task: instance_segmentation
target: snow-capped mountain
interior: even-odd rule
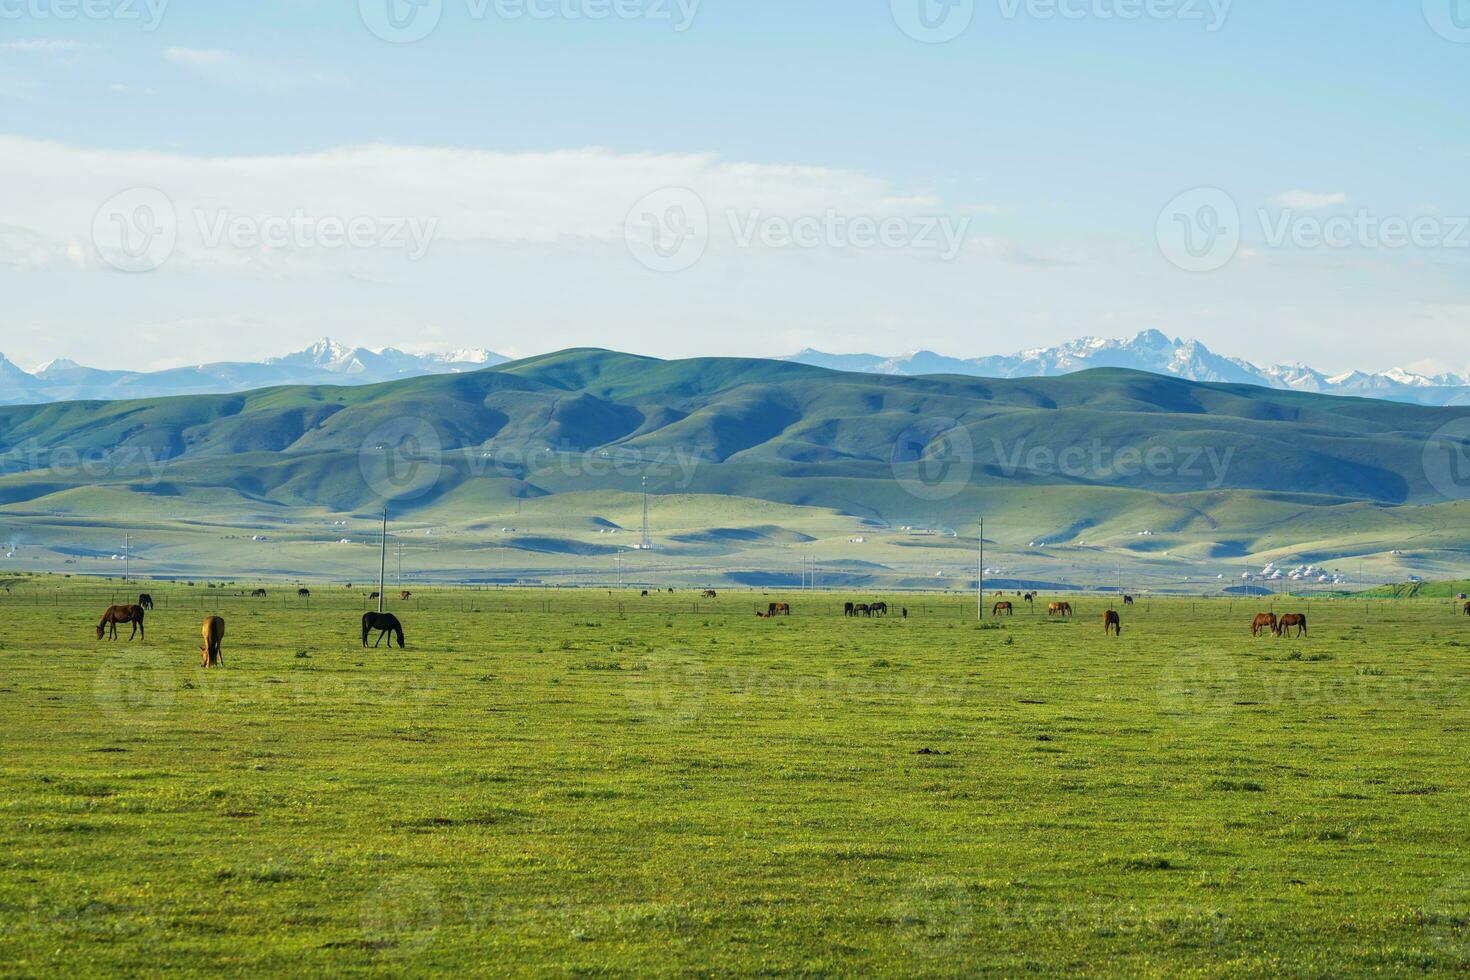
[[[476,370],[505,362],[509,359],[483,348],[415,355],[394,349],[349,348],[326,337],[305,350],[262,362],[222,362],[151,372],[134,372],[88,368],[68,359],[55,359],[28,373],[0,355],[0,404],[29,404],[76,400],[110,400],[192,394],[212,394],[291,384],[370,384],[401,378]]]
[[[1196,340],[1172,339],[1157,330],[1147,330],[1130,339],[1084,338],[1055,347],[1026,350],[1010,355],[963,359],[922,351],[907,356],[887,357],[866,354],[834,355],[808,349],[785,359],[845,371],[900,375],[949,374],[998,378],[1013,378],[1061,375],[1094,368],[1116,367],[1174,376],[1196,381],[1244,384],[1329,394],[1367,397],[1429,405],[1470,405],[1470,377],[1448,374],[1428,377],[1397,368],[1379,374],[1353,371],[1331,377],[1302,364],[1259,367],[1242,359],[1216,354]]]

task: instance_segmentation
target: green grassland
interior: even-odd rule
[[[1443,599],[1285,601],[1277,609],[1309,612],[1309,638],[1252,640],[1247,625],[1267,601],[1150,599],[1123,609],[1123,637],[1105,640],[1099,619],[1109,600],[1071,596],[1079,616],[1064,623],[1030,611],[981,629],[971,598],[889,594],[909,618],[843,620],[840,602],[874,593],[691,593],[421,589],[388,605],[405,619],[408,650],[363,649],[356,632],[365,590],[313,585],[309,601],[271,583],[263,600],[239,595],[253,586],[153,583],[147,642],[96,642],[93,626],[104,605],[138,592],[139,584],[15,576],[3,583],[0,649],[0,970],[17,975],[510,973],[901,975],[1423,975],[1470,967],[1470,845],[1464,739],[1470,728],[1470,620]],[[198,669],[199,619],[215,611],[227,619],[224,671]],[[794,605],[790,619],[756,619],[755,609],[779,598]]]

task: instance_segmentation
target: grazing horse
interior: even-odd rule
[[[219,616],[210,616],[203,619],[202,630],[202,637],[205,645],[201,648],[201,667],[207,669],[212,666],[223,667],[221,644],[225,631],[225,621]]]
[[[1014,608],[1012,603],[1008,601],[1001,601],[994,604],[992,613],[993,617],[998,616],[1003,612],[1009,616],[1014,614]]]
[[[267,590],[260,588],[254,590],[250,593],[251,597],[255,597],[264,598],[268,596]]]
[[[856,615],[855,607],[855,603],[848,601],[844,603],[844,617],[852,617]]]
[[[1133,596],[1129,595],[1125,595],[1123,598],[1123,602],[1125,606],[1131,606],[1135,604],[1135,600]]]
[[[768,618],[780,615],[789,617],[791,613],[790,605],[784,602],[778,603],[773,602],[768,605],[767,616]]]
[[[871,617],[871,609],[867,604],[859,603],[854,606],[854,616],[858,616]]]
[[[369,612],[362,617],[362,644],[366,648],[369,631],[376,630],[380,633],[374,645],[374,649],[378,646],[385,635],[389,635],[389,649],[392,649],[393,637],[396,636],[400,649],[404,648],[404,632],[400,621],[393,614]]]
[[[412,593],[409,591],[400,591],[399,597],[401,601],[408,601],[412,597]]]
[[[1298,637],[1307,634],[1307,617],[1303,614],[1289,614],[1279,617],[1276,629],[1277,638],[1284,636],[1289,629],[1295,627]]]
[[[129,642],[135,636],[141,636],[146,643],[146,635],[144,629],[144,609],[138,605],[113,605],[106,610],[96,629],[97,639],[102,641],[105,631],[110,632],[109,638],[114,640],[118,638],[117,623],[132,623],[133,630],[129,637]]]
[[[1028,592],[1023,595],[1024,600],[1028,603],[1028,606],[1033,604],[1037,593]]]
[[[1470,602],[1467,602],[1464,608],[1464,611],[1467,616],[1470,616]]]
[[[871,603],[869,607],[872,615],[886,617],[888,613],[888,607],[885,601]]]
[[[311,593],[309,589],[305,588],[300,588],[297,593],[299,598],[309,598]]]
[[[1073,611],[1070,603],[1064,602],[1054,602],[1048,606],[1048,616],[1059,616],[1066,618],[1073,616]]]
[[[152,610],[154,607],[154,602],[150,594],[144,593],[139,595],[138,602],[137,604],[145,610]]]
[[[712,589],[708,589],[703,591],[702,596],[704,598],[708,598],[712,599],[717,597],[716,591]]]
[[[1110,609],[1104,614],[1105,632],[1108,635],[1121,636],[1121,619],[1119,613]]]
[[[1258,637],[1265,632],[1276,633],[1277,623],[1277,616],[1273,613],[1261,613],[1256,616],[1252,625],[1251,632],[1253,637]]]
[[[907,608],[903,607],[901,610],[901,618],[906,620],[909,614]]]

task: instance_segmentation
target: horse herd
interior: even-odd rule
[[[96,628],[97,639],[118,639],[118,625],[132,625],[129,642],[136,636],[146,643],[145,614],[155,606],[151,595],[142,593],[135,604],[108,606]],[[1307,615],[1298,613],[1289,614],[1261,613],[1252,621],[1251,634],[1254,638],[1270,633],[1280,638],[1290,634],[1300,638],[1308,633]],[[361,619],[361,638],[363,647],[367,647],[370,633],[377,630],[378,636],[372,647],[378,647],[386,635],[391,650],[395,638],[400,649],[404,648],[404,629],[397,617],[390,613],[367,612]],[[225,621],[215,614],[204,618],[202,628],[201,667],[223,666],[221,647],[225,629]],[[883,601],[864,603],[848,601],[843,606],[844,617],[887,617],[889,606]],[[765,610],[756,612],[757,618],[768,619],[791,616],[791,606],[785,602],[770,602]],[[1105,633],[1110,636],[1121,636],[1121,615],[1111,608],[1103,616]],[[1047,616],[1068,619],[1075,615],[1071,603],[1059,601],[1048,604]],[[997,600],[992,607],[993,617],[1014,616],[1014,604],[1008,600]],[[1029,604],[1034,603],[1038,593],[1025,593],[1020,596]],[[1131,607],[1136,602],[1132,596],[1124,595],[1123,604]],[[406,602],[413,593],[403,590],[398,596]],[[707,598],[715,598],[715,590],[706,590],[701,594]],[[300,597],[310,597],[309,589],[297,590]],[[1470,616],[1470,601],[1463,606],[1464,615]],[[901,618],[908,619],[908,608],[900,608]],[[251,596],[264,597],[266,593],[258,588]],[[373,592],[368,598],[375,599],[379,596]]]
[[[145,615],[154,605],[151,595],[143,593],[135,604],[116,604],[108,607],[96,627],[96,636],[99,641],[105,638],[118,640],[118,625],[131,625],[132,629],[128,638],[129,643],[135,637],[146,643]],[[400,650],[405,647],[405,634],[401,623],[394,614],[369,612],[363,615],[361,623],[362,647],[367,647],[370,633],[376,629],[378,636],[372,647],[378,647],[386,635],[390,650],[396,637]],[[225,632],[225,621],[221,616],[211,615],[204,618],[202,626],[201,668],[223,667],[222,644]],[[310,596],[307,589],[300,589],[298,595],[304,597]],[[265,596],[265,590],[256,590],[251,596]],[[408,599],[412,594],[406,591],[399,594],[402,599]]]

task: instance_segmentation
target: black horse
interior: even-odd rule
[[[364,647],[368,646],[367,640],[370,631],[375,630],[379,631],[378,640],[373,644],[375,648],[382,642],[383,636],[389,634],[389,649],[393,644],[393,636],[396,636],[400,648],[404,648],[404,632],[401,623],[394,614],[369,612],[362,617],[362,643]]]
[[[144,593],[138,597],[138,605],[146,610],[152,610],[154,607],[154,602],[150,594]]]

